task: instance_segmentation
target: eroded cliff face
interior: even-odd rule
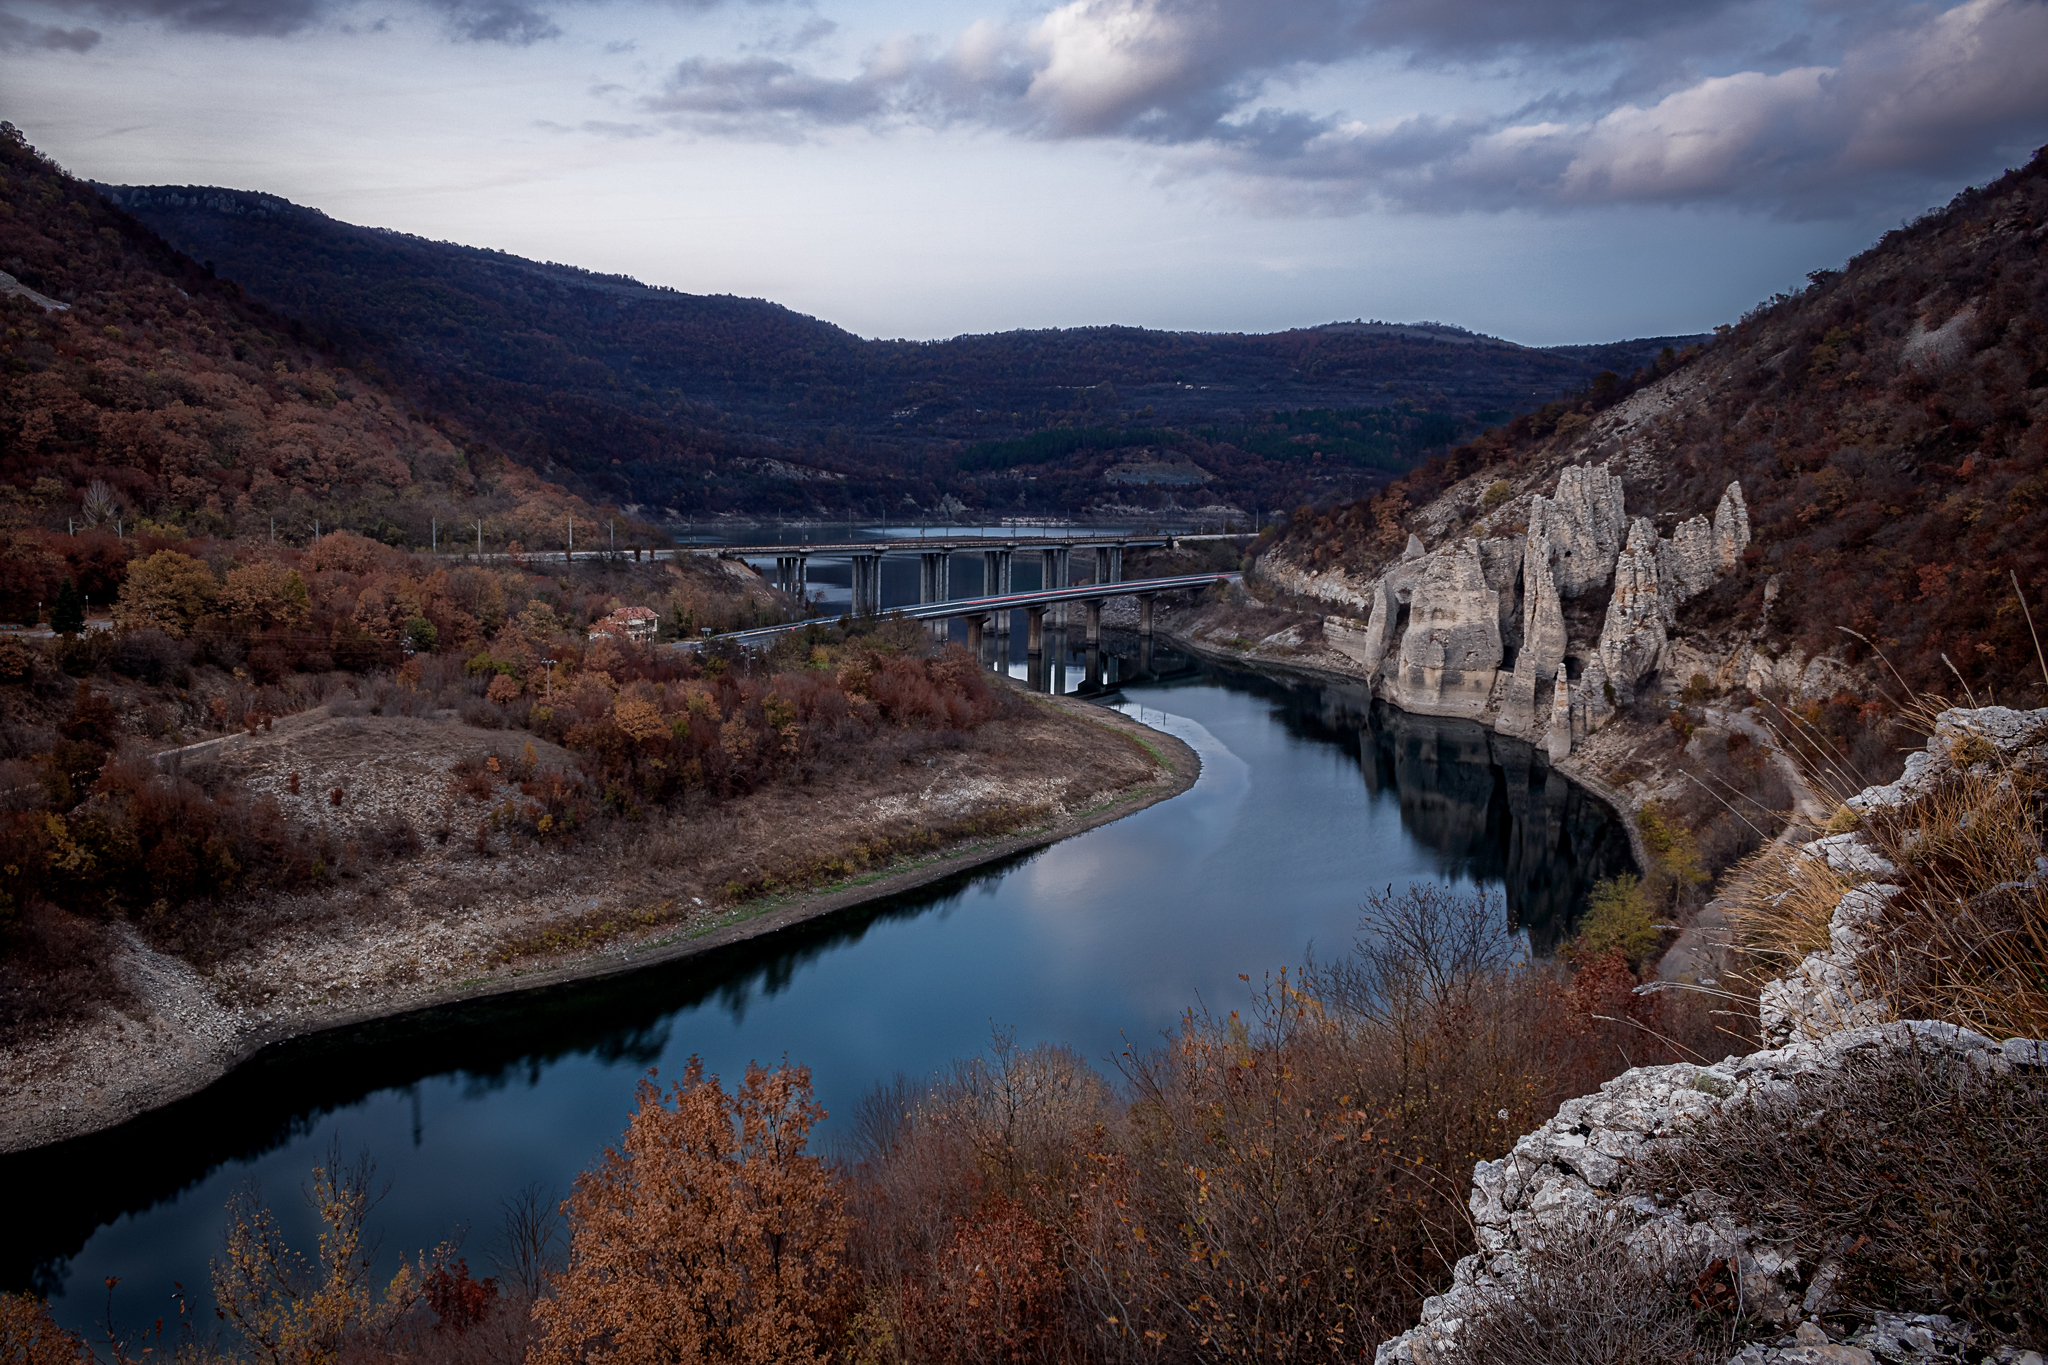
[[[1681,523],[1667,540],[1648,517],[1628,518],[1623,478],[1606,465],[1575,465],[1560,471],[1553,495],[1528,498],[1526,526],[1506,535],[1459,536],[1431,549],[1415,535],[1400,559],[1367,584],[1337,574],[1302,575],[1283,560],[1261,563],[1261,576],[1286,588],[1367,612],[1364,624],[1334,616],[1325,631],[1332,645],[1357,665],[1383,698],[1413,713],[1477,719],[1562,757],[1655,675],[1670,673],[1668,651],[1679,608],[1737,567],[1750,538],[1747,510],[1739,483],[1729,484],[1711,518],[1703,513]],[[1592,639],[1572,639],[1567,607],[1580,602],[1595,611],[1604,596],[1605,621]]]

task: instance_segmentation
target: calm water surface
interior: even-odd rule
[[[1592,880],[1626,868],[1626,842],[1606,809],[1565,785],[1529,748],[1460,723],[1419,720],[1373,707],[1362,692],[1218,672],[1160,655],[1150,680],[1127,681],[1106,700],[1184,739],[1202,755],[1203,775],[1187,794],[1033,854],[749,945],[607,982],[420,1015],[276,1048],[198,1097],[104,1135],[0,1162],[0,1189],[8,1190],[0,1281],[50,1293],[62,1321],[88,1329],[102,1316],[105,1276],[121,1276],[115,1313],[128,1324],[166,1313],[174,1282],[182,1282],[207,1321],[207,1261],[220,1250],[224,1202],[239,1186],[258,1184],[300,1246],[312,1233],[298,1193],[310,1167],[332,1148],[369,1151],[391,1193],[372,1216],[387,1261],[462,1231],[473,1263],[488,1261],[502,1198],[533,1181],[560,1191],[622,1131],[636,1080],[652,1066],[673,1077],[692,1053],[729,1080],[751,1059],[809,1064],[821,1099],[836,1114],[892,1073],[926,1074],[985,1045],[992,1029],[1014,1030],[1019,1042],[1068,1041],[1109,1070],[1126,1047],[1149,1048],[1196,999],[1234,1008],[1261,975],[1349,945],[1366,891],[1423,879],[1499,888],[1539,947],[1553,938]],[[1077,665],[1059,676],[1069,690],[1083,677]]]

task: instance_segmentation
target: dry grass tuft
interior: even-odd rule
[[[1774,844],[1751,857],[1734,876],[1727,898],[1738,941],[1752,958],[1769,971],[1789,970],[1811,952],[1823,950],[1829,946],[1829,922],[1835,906],[1852,884],[1821,861],[1785,844]]]
[[[1900,1016],[1938,1018],[1999,1038],[2048,1036],[2048,888],[2041,873],[2044,774],[2019,768],[1994,751],[1992,759],[1953,776],[1928,796],[1902,809],[1876,812],[1866,823],[1866,838],[1900,868],[1905,894],[1895,899],[1880,951],[1871,955],[1870,970]]]

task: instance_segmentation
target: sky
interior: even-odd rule
[[[2048,0],[1077,0],[1057,4],[919,0],[0,0],[0,114],[73,174],[110,183],[215,185],[272,192],[342,219],[631,276],[686,291],[764,297],[869,336],[909,337],[1110,323],[1206,331],[1264,331],[1350,318],[1440,321],[1534,345],[1705,331],[1867,246],[1886,230],[2023,161],[2048,138]]]

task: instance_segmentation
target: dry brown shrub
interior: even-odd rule
[[[1724,1361],[1732,1346],[1730,1327],[1697,1310],[1721,1265],[1641,1264],[1607,1230],[1581,1227],[1562,1235],[1547,1233],[1544,1248],[1530,1257],[1529,1278],[1517,1284],[1512,1298],[1498,1299],[1464,1321],[1449,1357],[1455,1365],[1709,1365]]]
[[[534,1310],[542,1335],[530,1358],[538,1365],[607,1360],[766,1365],[770,1362],[823,1362],[837,1339],[849,1289],[844,1254],[847,1230],[843,1190],[820,1161],[806,1152],[809,1130],[825,1111],[812,1100],[808,1070],[785,1065],[769,1071],[750,1063],[743,1084],[729,1096],[694,1056],[666,1100],[651,1080],[643,1081],[623,1142],[579,1178],[566,1208],[570,1226],[569,1264]]]
[[[1793,967],[1809,953],[1828,948],[1831,912],[1852,883],[1833,871],[1823,860],[1802,853],[1794,846],[1773,843],[1745,862],[1733,875],[1724,894],[1739,943],[1758,960],[1766,975]]]
[[[1647,1187],[1672,1200],[1703,1190],[1731,1203],[1764,1241],[1790,1246],[1807,1268],[1834,1258],[1842,1267],[1825,1312],[1861,1316],[1869,1307],[1950,1314],[1989,1329],[2005,1343],[2038,1349],[2048,1344],[2048,1257],[2040,1231],[2048,1217],[2048,1168],[2040,1161],[2040,1137],[2048,1128],[2048,1092],[2037,1075],[1995,1074],[1951,1055],[1910,1047],[1852,1058],[1838,1071],[1795,1078],[1784,1093],[1724,1107],[1677,1143],[1644,1159],[1640,1173]]]

